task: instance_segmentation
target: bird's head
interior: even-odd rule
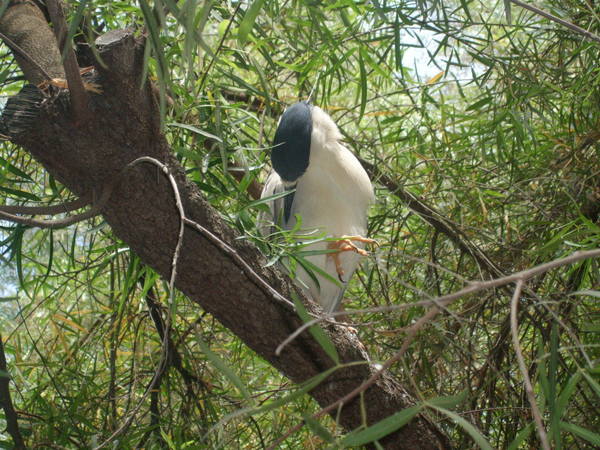
[[[307,102],[303,101],[295,104],[286,109],[281,118],[276,131],[273,146],[271,153],[271,158],[273,167],[283,181],[290,183],[296,181],[306,170],[309,163],[312,128],[312,106]]]

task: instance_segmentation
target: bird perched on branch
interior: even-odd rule
[[[367,208],[374,199],[373,188],[368,176],[358,160],[341,142],[342,136],[332,118],[320,108],[303,101],[290,106],[283,114],[278,125],[271,154],[273,170],[266,181],[261,197],[264,198],[287,192],[285,196],[276,198],[269,202],[273,222],[288,230],[298,226],[297,236],[312,239],[323,236],[327,239],[307,245],[303,250],[313,251],[305,259],[330,276],[324,276],[316,271],[311,275],[302,267],[297,267],[296,280],[327,313],[338,309],[347,283],[359,264],[360,255],[367,255],[363,245],[376,242],[367,238]]]

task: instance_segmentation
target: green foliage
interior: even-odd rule
[[[279,116],[287,104],[309,97],[333,116],[352,151],[378,168],[373,176],[378,200],[370,212],[370,235],[382,244],[373,257],[366,259],[347,292],[347,309],[404,304],[454,292],[468,281],[498,277],[457,245],[457,239],[434,229],[401,201],[400,188],[417,195],[463,232],[460,238],[480,247],[503,274],[519,271],[600,244],[599,201],[600,46],[506,1],[493,3],[478,1],[252,1],[142,0],[138,3],[91,0],[70,2],[70,37],[90,44],[101,31],[132,26],[147,38],[146,74],[158,87],[164,132],[187,174],[235,230],[269,254],[271,264],[292,255],[292,265],[306,260],[285,234],[270,244],[258,235],[255,218],[262,206],[248,195],[248,186],[266,178],[268,150]],[[312,419],[319,407],[305,394],[329,373],[300,388],[291,384],[196,305],[178,297],[171,324],[172,340],[181,357],[181,368],[169,367],[156,391],[145,394],[159,363],[163,344],[149,311],[151,300],[167,306],[168,287],[97,219],[59,230],[39,230],[0,221],[0,320],[12,381],[11,388],[25,438],[32,444],[88,449],[106,441],[136,411],[136,417],[118,439],[121,448],[266,448],[302,420],[308,425],[285,440],[288,448],[362,445],[381,438],[423,411],[439,424],[457,448],[539,448],[539,442],[511,344],[508,316],[511,290],[499,288],[461,299],[419,335],[392,374],[419,394],[419,403],[378,423],[345,434],[332,418]],[[519,305],[519,338],[549,438],[554,448],[592,448],[600,445],[599,260],[588,260],[551,271],[530,281]],[[5,141],[0,150],[0,195],[2,204],[60,203],[71,195],[22,150]],[[423,315],[423,308],[350,316],[374,361],[387,361],[405,341],[403,330]],[[546,0],[535,4],[596,34],[600,34],[600,9],[591,2]],[[0,56],[0,82],[5,96],[15,94],[24,82],[6,46]],[[337,354],[327,335],[318,327],[310,330],[337,363]],[[245,172],[239,182],[231,173],[236,166]],[[10,438],[0,430],[0,447]]]

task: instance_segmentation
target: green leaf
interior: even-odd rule
[[[63,61],[66,56],[68,50],[73,44],[73,38],[80,24],[83,17],[83,13],[86,7],[90,0],[83,0],[79,2],[76,12],[70,19],[69,22],[69,26],[65,40],[64,46],[62,50],[62,55]]]
[[[600,384],[591,377],[587,372],[588,371],[582,371],[583,375],[586,380],[592,389],[599,398],[600,398]]]
[[[33,181],[33,179],[27,174],[17,167],[12,164],[7,160],[1,157],[0,158],[0,167],[2,167],[6,169],[14,175],[18,177],[23,178],[29,181]]]
[[[507,23],[510,25],[512,25],[512,20],[511,5],[511,1],[509,0],[504,0],[504,6]]]
[[[278,399],[270,401],[257,408],[253,406],[251,407],[241,408],[232,413],[227,415],[221,419],[222,420],[211,428],[215,429],[220,423],[225,423],[235,418],[247,416],[253,416],[259,414],[263,414],[272,411],[299,399],[301,397],[305,395],[319,385],[337,369],[337,367],[333,367],[315,376],[300,385],[302,386],[290,394]]]
[[[452,396],[439,397],[428,400],[424,403],[429,406],[445,408],[453,408],[462,403],[468,398],[468,390],[463,390],[462,392],[456,395]]]
[[[229,380],[239,391],[246,400],[251,400],[251,396],[244,383],[232,369],[227,365],[223,359],[210,349],[210,348],[202,338],[199,333],[196,333],[196,340],[202,351],[207,358],[217,370]]]
[[[367,74],[364,61],[363,52],[362,47],[359,52],[359,59],[360,81],[360,106],[359,121],[361,120],[364,114],[366,108],[367,100]]]
[[[384,437],[396,431],[409,422],[423,409],[423,405],[417,405],[403,410],[396,413],[363,430],[350,433],[340,443],[345,446],[358,446],[367,444]]]
[[[0,186],[0,191],[6,192],[6,193],[16,197],[18,197],[29,200],[36,201],[41,201],[41,199],[37,196],[36,195],[29,192],[18,190],[13,189]]]
[[[581,290],[569,294],[569,295],[574,296],[590,296],[596,298],[600,298],[600,291],[596,290]]]
[[[480,448],[486,450],[493,450],[493,448],[485,438],[476,427],[462,417],[455,413],[444,408],[438,407],[434,405],[430,406],[447,416],[469,434]]]
[[[560,422],[561,428],[566,431],[576,435],[581,438],[593,444],[596,448],[600,448],[600,435],[574,424],[564,422]]]
[[[296,191],[295,190],[294,188],[293,190],[285,191],[253,201],[249,203],[244,206],[244,209],[248,209],[256,207],[260,205],[266,204],[271,202],[272,201],[286,196]]]
[[[200,129],[192,125],[173,122],[172,123],[168,123],[167,126],[177,127],[191,131],[194,133],[201,135],[218,142],[221,143],[223,142],[222,139],[215,135]]]
[[[331,359],[337,364],[339,364],[339,356],[336,348],[330,338],[319,325],[315,324],[309,328],[309,332],[315,339]],[[313,319],[308,313],[304,305],[294,291],[291,295],[299,316],[305,323]]]
[[[574,392],[576,387],[582,376],[581,369],[576,372],[571,376],[559,395],[555,405],[555,413],[558,418],[562,417],[567,409],[568,402]]]
[[[244,45],[260,11],[265,1],[266,0],[254,0],[250,6],[247,10],[240,24],[237,37],[239,45],[242,46]]]
[[[328,443],[332,443],[334,441],[334,437],[329,431],[329,430],[322,425],[315,419],[309,414],[303,412],[302,416],[309,429],[316,435]]]
[[[534,423],[532,422],[526,426],[518,432],[514,440],[508,446],[507,450],[517,450],[521,448],[521,444],[527,439],[535,428]]]
[[[477,110],[484,106],[488,106],[493,103],[492,102],[492,98],[491,96],[487,96],[477,101],[466,108],[465,111],[470,111]]]

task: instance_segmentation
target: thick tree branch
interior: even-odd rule
[[[57,45],[50,45],[55,39],[53,34],[46,21],[45,17],[38,7],[31,2],[19,2],[8,7],[0,19],[0,32],[9,39],[4,41],[11,49],[27,80],[31,83],[37,85],[51,78],[64,78],[64,72],[59,51]]]
[[[46,167],[52,175],[79,196],[95,199],[129,162],[141,157],[151,157],[166,164],[176,180],[186,217],[214,235],[229,247],[257,274],[286,299],[295,287],[272,268],[265,268],[265,259],[255,247],[239,239],[205,200],[196,186],[189,182],[160,131],[158,107],[148,82],[140,90],[144,49],[129,31],[114,31],[97,39],[98,50],[106,66],[97,68],[104,94],[90,96],[90,103],[95,113],[95,121],[76,124],[60,97],[68,93],[61,91],[58,98],[44,102],[31,126],[23,132],[11,136],[12,140],[27,150]],[[236,334],[250,347],[295,382],[300,383],[334,366],[327,354],[309,334],[301,335],[278,356],[274,350],[301,322],[291,307],[276,299],[249,277],[249,272],[240,269],[235,259],[197,230],[187,226],[184,233],[182,250],[177,267],[177,287]],[[117,183],[113,194],[103,209],[103,215],[117,236],[127,243],[143,261],[167,279],[171,272],[172,256],[178,240],[180,217],[168,179],[156,167],[139,165],[131,169],[127,177]],[[353,390],[372,375],[374,371],[355,336],[339,325],[328,324],[327,330],[336,346],[342,363],[361,362],[337,370],[309,393],[323,406],[329,405]],[[412,404],[412,399],[402,387],[387,374],[383,374],[363,395],[348,402],[339,412],[339,421],[348,431],[365,423],[374,423]],[[438,448],[447,446],[447,442],[423,416],[418,418],[380,442],[390,448]],[[27,43],[36,62],[40,53],[48,54],[52,39]],[[0,31],[13,40],[15,31],[0,21]],[[39,72],[30,69],[26,75],[31,82]],[[318,314],[319,308],[307,300],[309,310]]]

